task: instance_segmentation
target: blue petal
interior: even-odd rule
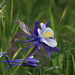
[[[35,35],[38,35],[38,33],[37,29],[39,28],[39,23],[36,19],[35,23],[35,27],[34,31]]]
[[[32,55],[32,54],[36,48],[36,46],[35,46],[31,53],[30,52],[29,56]]]
[[[50,47],[47,45],[43,43],[41,44],[44,44],[45,48],[46,48],[53,52],[59,52],[59,48],[57,47]]]
[[[11,65],[11,62],[21,62],[22,60],[23,59],[19,59],[15,60],[11,60],[10,63]],[[7,61],[3,61],[1,62],[7,63]]]
[[[40,64],[34,64],[26,63],[22,63],[23,66],[34,67],[34,68],[38,66]]]
[[[36,42],[37,47],[40,53],[41,46],[40,48],[39,42]]]
[[[56,38],[50,37],[48,38],[53,39],[54,39]]]
[[[0,10],[4,4],[6,0],[4,0],[4,1],[0,7]]]
[[[49,22],[45,24],[46,26],[47,27],[48,27],[50,23],[50,19]]]
[[[37,38],[32,39],[27,41],[19,41],[19,40],[16,42],[23,42],[24,43],[36,41]]]
[[[37,67],[39,64],[39,60],[35,58],[26,58],[24,62],[23,61],[22,66],[26,66],[33,67]],[[11,60],[10,63],[11,67],[16,66],[18,66],[20,63],[20,61],[21,63],[23,59],[19,59],[15,60]],[[7,61],[3,61],[4,63],[8,64]],[[10,66],[4,69],[4,70],[8,68],[10,68]]]
[[[11,67],[12,72],[14,73],[14,72],[11,65],[9,60],[8,59],[7,54],[5,52],[5,57],[7,61],[7,64],[8,62],[10,69]]]
[[[50,50],[53,52],[59,52],[59,48],[57,47],[53,47],[55,48],[50,47]]]
[[[29,35],[18,32],[18,33],[27,37],[35,37],[33,36],[29,36]]]
[[[25,62],[32,63],[36,64],[39,63],[39,60],[35,58],[26,58]]]
[[[46,46],[44,43],[41,43],[41,44],[46,50],[49,56],[50,59],[51,56],[51,52],[49,48],[47,47]]]
[[[36,44],[36,43],[35,41],[32,45],[26,48],[20,49],[23,50],[33,47],[32,46]]]
[[[51,56],[51,51],[49,49],[45,48],[49,56],[50,59]]]
[[[3,71],[11,67],[6,67],[6,68],[1,71]]]

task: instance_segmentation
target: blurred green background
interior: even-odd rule
[[[41,65],[37,68],[20,67],[16,74],[17,75],[75,75],[75,42],[75,0],[6,0],[5,4],[3,5],[6,5],[5,9],[2,11],[3,15],[3,20],[1,16],[0,19],[0,47],[1,51],[3,51],[8,52],[9,58],[10,60],[14,54],[19,48],[21,45],[24,48],[30,45],[31,43],[26,44],[24,43],[15,42],[16,39],[21,40],[27,40],[29,39],[19,34],[18,33],[18,32],[22,32],[24,33],[19,27],[17,30],[18,23],[13,22],[12,24],[11,21],[20,19],[22,21],[28,26],[30,30],[33,30],[35,26],[34,24],[35,20],[38,20],[40,22],[46,23],[50,20],[51,21],[49,26],[53,29],[55,33],[55,37],[58,43],[58,48],[61,50],[59,51],[61,52],[57,53],[52,52],[50,60],[48,57],[48,54],[47,54],[44,49],[43,55],[42,53],[38,53],[37,49],[36,52],[35,57],[39,59]],[[3,74],[2,70],[8,65],[0,65],[0,75],[10,75],[11,70],[9,69],[5,70]],[[22,55],[27,52],[27,50],[23,50],[25,51],[20,52],[16,58],[22,58]],[[0,6],[3,1],[4,0],[0,0]],[[14,70],[17,67],[13,67]],[[2,15],[0,12],[0,16]]]

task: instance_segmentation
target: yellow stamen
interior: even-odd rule
[[[48,37],[53,37],[52,34],[52,32],[46,32],[44,33],[44,37],[50,38]]]

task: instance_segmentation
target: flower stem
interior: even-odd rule
[[[2,46],[2,50],[4,50],[5,38],[5,21],[3,19],[3,14],[2,17],[2,21],[3,33],[3,37]]]
[[[10,20],[12,23],[13,13],[13,0],[11,0],[11,13]]]
[[[52,7],[52,1],[50,0],[50,4],[49,9],[51,21],[52,28],[54,32],[54,36],[56,39],[56,35],[55,37],[56,34],[55,32],[55,28],[53,16],[51,9]]]
[[[10,40],[8,44],[9,46],[15,36],[20,25],[20,23],[17,27],[13,36]]]

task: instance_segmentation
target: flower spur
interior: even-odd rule
[[[45,48],[49,55],[49,59],[51,55],[51,51],[54,52],[59,52],[59,48],[57,47],[57,43],[55,39],[54,38],[54,34],[53,30],[49,27],[48,27],[50,23],[50,20],[48,23],[44,24],[45,23],[40,23],[41,28],[40,30],[39,23],[36,19],[35,23],[35,27],[34,32],[31,32],[31,35],[20,33],[21,34],[27,37],[31,37],[30,40],[26,41],[19,41],[17,42],[22,42],[26,43],[30,42],[34,42],[32,45],[26,48],[20,49],[23,50],[30,48],[35,45],[35,46],[31,53],[32,53],[37,47],[40,52],[41,46],[40,48],[40,44]],[[23,30],[25,29],[21,27],[22,31]]]

